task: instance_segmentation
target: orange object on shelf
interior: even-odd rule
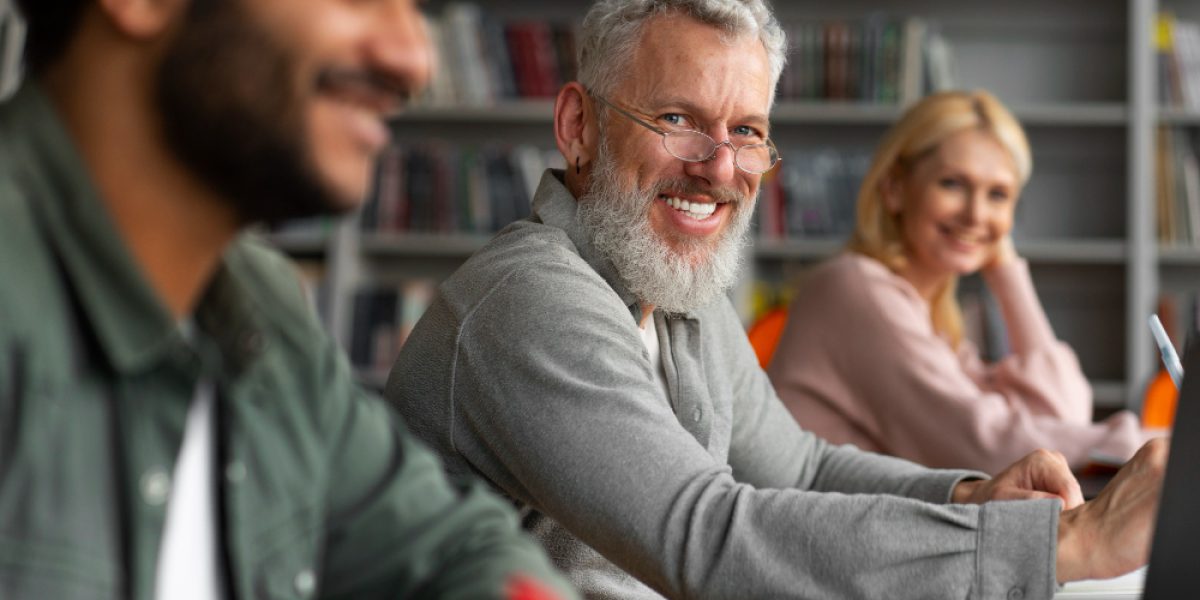
[[[1144,428],[1170,428],[1173,422],[1177,402],[1178,392],[1168,373],[1165,369],[1160,369],[1147,387],[1143,399],[1141,420]]]
[[[786,324],[788,313],[786,308],[778,307],[770,310],[749,327],[747,334],[761,367],[765,369],[770,362]]]

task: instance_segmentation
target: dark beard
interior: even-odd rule
[[[337,203],[328,187],[320,180],[305,143],[305,128],[300,97],[309,90],[300,87],[292,57],[236,6],[236,0],[193,3],[188,19],[159,69],[156,93],[168,147],[213,190],[233,206],[243,223],[264,222],[271,225],[285,220],[338,212]]]

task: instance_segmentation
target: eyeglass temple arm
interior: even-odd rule
[[[600,96],[594,93],[590,95],[599,102],[623,115],[638,124],[660,135],[664,135],[666,132],[646,122],[629,112],[609,102]]]

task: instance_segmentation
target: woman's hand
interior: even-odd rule
[[[987,271],[1010,263],[1019,257],[1016,251],[1011,235],[1006,235],[994,244],[990,259],[983,265],[982,270]]]

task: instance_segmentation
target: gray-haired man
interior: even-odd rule
[[[415,430],[440,452],[451,471],[479,473],[522,506],[526,524],[585,593],[593,597],[979,597],[1049,598],[1057,581],[1118,574],[1143,563],[1166,449],[1152,442],[1099,500],[1085,505],[1061,455],[1036,452],[991,481],[969,472],[930,470],[902,461],[834,446],[802,431],[778,402],[722,292],[731,283],[760,178],[778,158],[768,135],[768,114],[783,59],[784,38],[767,8],[758,0],[661,1],[608,0],[595,5],[584,22],[579,81],[561,89],[555,108],[555,137],[569,169],[546,174],[536,194],[533,217],[509,227],[449,279],[401,353],[388,392]],[[1024,497],[1031,501],[977,503]]]

